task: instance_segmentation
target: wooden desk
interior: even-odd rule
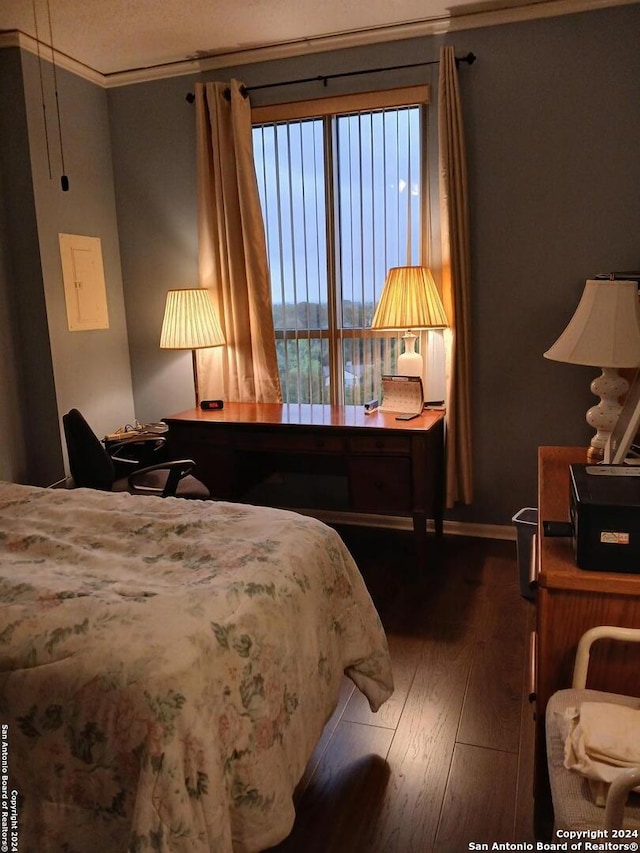
[[[396,421],[393,414],[378,412],[366,416],[362,407],[296,404],[266,404],[226,403],[222,410],[209,412],[193,409],[163,419],[169,425],[168,450],[173,458],[193,458],[197,465],[197,476],[205,482],[215,498],[241,501],[252,475],[267,474],[282,464],[307,474],[332,473],[346,477],[345,509],[349,512],[407,516],[412,518],[418,557],[423,562],[426,549],[426,524],[428,516],[433,518],[437,535],[442,535],[444,463],[444,412],[427,411],[412,421]]]
[[[557,690],[571,686],[574,659],[579,638],[589,628],[600,625],[640,627],[640,575],[584,571],[576,567],[571,540],[567,538],[544,538],[542,527],[544,521],[569,521],[569,464],[586,462],[586,448],[541,447],[538,459],[538,497],[539,517],[536,537],[537,607],[535,678],[536,728],[534,796],[536,836],[540,838],[550,838],[553,822],[547,771],[544,716],[548,699]],[[640,696],[640,650],[630,644],[616,644],[602,640],[594,646],[591,656],[588,687]]]

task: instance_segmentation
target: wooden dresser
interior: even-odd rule
[[[543,521],[567,522],[569,518],[569,464],[586,462],[586,448],[541,447],[538,458],[538,528],[534,543],[534,557],[538,590],[537,597],[536,632],[532,665],[536,713],[535,772],[534,788],[536,836],[542,839],[550,836],[553,820],[547,772],[544,716],[548,699],[557,690],[571,686],[574,657],[580,636],[589,628],[599,625],[640,627],[640,574],[583,571],[576,566],[571,538],[544,537]],[[591,657],[588,687],[640,696],[640,650],[637,645],[601,641],[595,645]]]

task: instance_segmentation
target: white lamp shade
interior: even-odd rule
[[[587,280],[581,299],[572,318],[563,333],[543,356],[558,361],[604,368],[634,367],[640,365],[640,310],[638,300],[638,285],[633,281]]]
[[[159,348],[174,349],[197,349],[223,345],[225,341],[215,310],[210,292],[203,288],[170,290],[167,295]]]
[[[371,324],[371,328],[397,330],[445,328],[449,325],[441,298],[430,270],[425,267],[395,267],[388,271],[386,281]]]

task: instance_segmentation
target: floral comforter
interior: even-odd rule
[[[0,717],[9,791],[18,791],[19,853],[154,851],[193,853],[263,850],[289,834],[294,817],[292,794],[323,727],[335,706],[344,671],[365,694],[374,710],[391,694],[392,682],[386,640],[376,612],[354,562],[337,534],[320,522],[290,512],[225,503],[184,501],[79,490],[46,490],[0,482]]]

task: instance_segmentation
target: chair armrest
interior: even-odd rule
[[[110,456],[114,461],[130,465],[135,465],[140,464],[140,460],[135,458],[116,455],[124,448],[130,448],[139,445],[143,446],[153,444],[152,452],[156,452],[162,448],[166,443],[166,438],[153,435],[147,436],[138,436],[109,445],[106,449]]]
[[[586,685],[591,646],[596,641],[602,639],[609,639],[626,642],[640,642],[640,628],[626,628],[614,626],[597,626],[585,632],[580,639],[577,649],[574,667],[572,687],[576,689],[584,689]]]
[[[609,831],[623,828],[624,813],[624,809],[628,795],[632,789],[640,785],[640,768],[632,768],[622,772],[611,784],[607,796],[605,812],[605,829]]]
[[[187,459],[185,460],[176,460],[160,463],[140,469],[131,474],[128,479],[130,485],[138,491],[154,494],[162,493],[162,497],[175,496],[179,482],[191,472],[195,466],[195,461]],[[161,470],[168,470],[168,475],[164,486],[162,489],[141,484],[136,484],[135,479],[149,473]]]

